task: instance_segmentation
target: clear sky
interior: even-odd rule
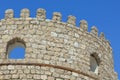
[[[51,19],[52,17],[52,13],[56,11],[61,12],[62,16],[62,21],[66,21],[68,15],[73,15],[77,17],[77,26],[79,26],[79,21],[82,19],[84,19],[88,21],[89,27],[89,32],[91,27],[91,26],[95,25],[99,29],[99,33],[102,32],[104,32],[106,37],[111,43],[111,45],[113,49],[113,53],[114,61],[115,71],[117,71],[120,79],[120,29],[120,0],[59,0],[61,1],[57,0],[1,0],[0,3],[0,19],[4,18],[4,11],[9,8],[14,9],[15,15],[15,17],[19,17],[20,11],[23,8],[27,8],[29,9],[31,13],[31,17],[35,17],[36,11],[38,8],[42,8],[46,9],[47,13],[47,18]]]

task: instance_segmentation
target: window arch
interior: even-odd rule
[[[26,46],[24,40],[23,40],[19,38],[15,38],[13,39],[9,41],[8,40],[6,51],[6,57],[10,59],[23,59],[25,56],[25,50]]]
[[[100,59],[96,53],[92,54],[90,56],[90,71],[94,72],[94,73],[98,74],[98,70],[100,62]]]

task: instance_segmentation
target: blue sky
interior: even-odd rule
[[[73,15],[77,17],[77,26],[79,26],[79,21],[82,19],[84,19],[88,21],[89,27],[89,32],[91,27],[91,26],[95,25],[99,29],[99,33],[102,32],[104,32],[106,37],[111,43],[111,45],[113,49],[113,51],[115,71],[117,71],[119,75],[119,79],[120,77],[120,35],[119,37],[120,33],[120,0],[59,0],[61,1],[57,0],[1,0],[0,3],[0,19],[4,18],[4,11],[9,8],[14,9],[15,15],[15,17],[19,17],[20,13],[20,11],[22,8],[26,8],[30,9],[31,15],[31,17],[35,17],[36,11],[38,8],[42,8],[46,9],[47,13],[47,18],[51,19],[52,17],[52,13],[55,11],[61,12],[62,16],[62,21],[66,21],[68,15]]]

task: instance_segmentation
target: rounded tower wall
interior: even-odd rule
[[[94,80],[98,79],[99,80],[104,79],[108,79],[115,80],[116,76],[115,72],[114,74],[112,55],[112,51],[110,46],[107,40],[105,40],[104,36],[102,35],[101,34],[99,38],[98,36],[98,32],[96,27],[91,27],[91,32],[87,32],[87,22],[83,20],[80,23],[80,28],[76,27],[75,24],[76,19],[75,17],[70,15],[67,22],[61,22],[61,14],[57,12],[54,13],[53,16],[52,20],[46,19],[46,14],[45,16],[46,11],[43,9],[38,9],[37,12],[36,18],[30,18],[29,11],[28,9],[23,9],[21,12],[20,16],[22,17],[18,18],[12,18],[14,17],[13,10],[7,10],[5,14],[5,19],[0,20],[0,48],[1,46],[0,51],[1,51],[0,56],[0,63],[2,72],[1,73],[1,77],[4,79],[3,73],[4,74],[11,76],[17,73],[19,74],[20,74],[19,69],[20,70],[25,74],[22,75],[30,75],[34,74],[32,78],[31,79],[41,78],[37,76],[40,76],[46,78],[46,79],[51,78],[50,80],[55,79],[65,79],[78,80],[76,79]],[[9,48],[10,45],[16,41],[22,43],[25,48],[25,59],[17,60],[12,59],[8,59],[9,51],[9,49],[12,49],[12,47],[14,48],[17,44],[12,45],[11,48]],[[96,59],[99,63],[98,73],[97,74],[90,70],[90,57],[91,55],[95,55]],[[16,70],[16,73],[11,73],[15,70]],[[41,71],[43,71],[43,75],[42,73]],[[40,71],[41,73],[37,72]],[[52,68],[53,72],[51,70]]]

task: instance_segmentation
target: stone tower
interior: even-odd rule
[[[94,26],[92,27],[90,32],[86,31],[88,30],[88,25],[86,21],[81,19],[80,24],[80,28],[76,27],[76,19],[73,15],[68,16],[68,19],[66,23],[65,22],[61,22],[61,16],[62,16],[59,12],[55,12],[54,11],[52,20],[46,19],[46,11],[42,8],[38,9],[36,14],[36,18],[31,18],[28,9],[22,9],[20,14],[20,18],[14,18],[14,11],[11,9],[6,10],[5,13],[5,18],[0,20],[0,80],[117,80],[117,75],[114,71],[113,61],[112,54],[112,49],[110,46],[109,41],[106,40],[103,33],[101,33],[99,37],[98,35],[98,31],[96,27]],[[25,58],[23,59],[9,59],[8,56],[11,50],[17,46],[24,47],[25,49]],[[18,55],[17,52],[16,55]]]

